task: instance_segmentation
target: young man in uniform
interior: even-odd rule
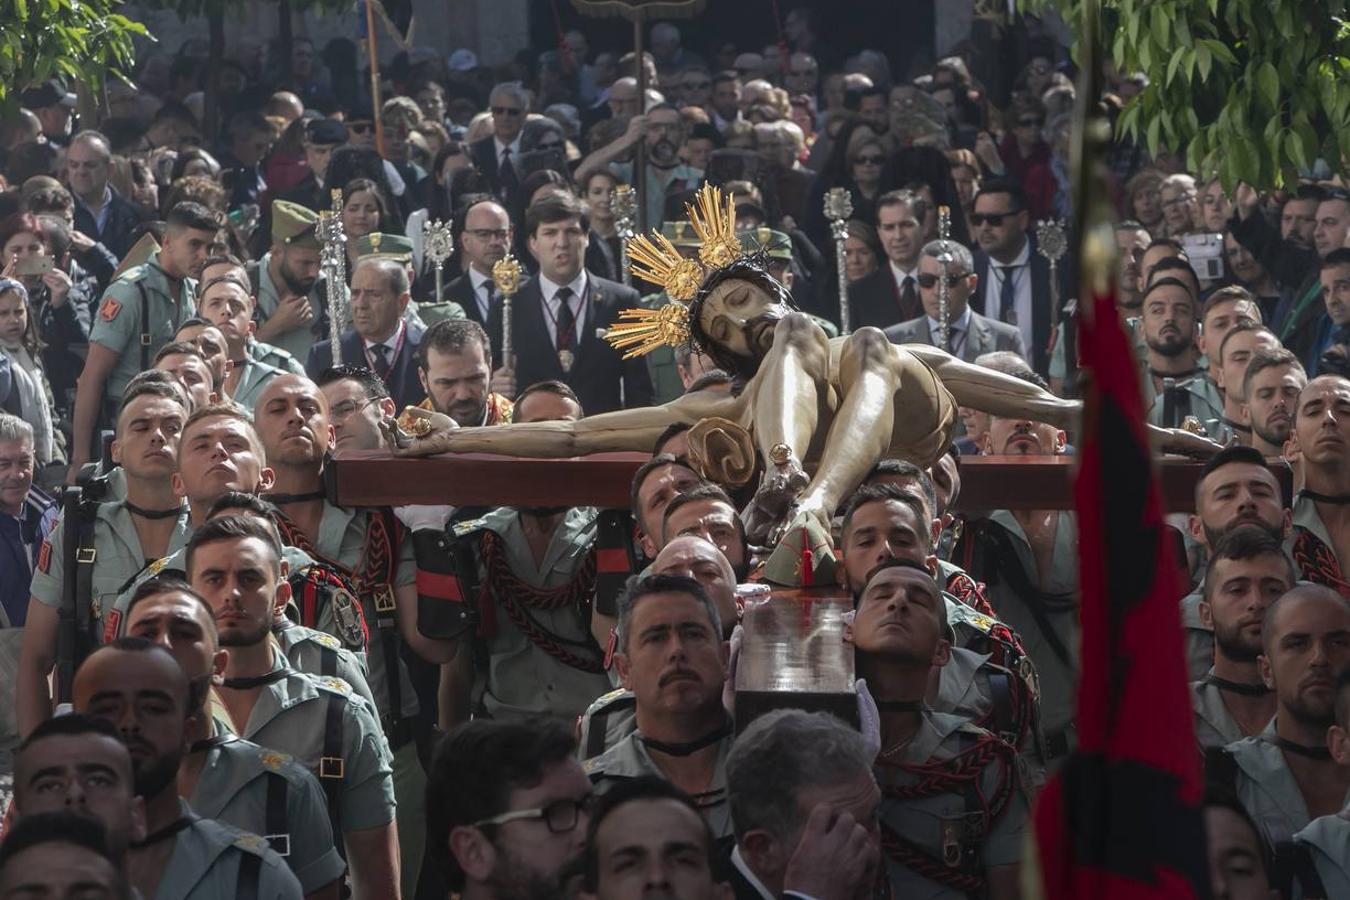
[[[1276,696],[1260,679],[1258,660],[1261,650],[1262,623],[1269,606],[1294,585],[1294,572],[1279,539],[1260,526],[1244,525],[1228,530],[1215,545],[1204,585],[1204,598],[1199,607],[1199,619],[1214,633],[1214,662],[1204,677],[1190,685],[1197,737],[1202,748],[1217,748],[1264,731],[1276,711]]]
[[[874,569],[862,590],[849,635],[856,648],[858,676],[866,678],[880,712],[881,750],[874,769],[881,792],[881,843],[894,897],[921,895],[954,900],[975,893],[997,899],[1020,897],[1019,871],[1027,809],[1013,747],[959,717],[933,712],[923,703],[934,667],[946,665],[950,655],[944,602],[937,584],[925,569],[909,561],[899,561]],[[973,809],[971,795],[980,797]]]
[[[281,580],[281,546],[274,529],[256,519],[238,516],[213,519],[197,530],[188,546],[186,560],[190,581],[214,611],[221,645],[229,650],[218,692],[232,731],[267,748],[287,753],[317,774],[327,797],[336,832],[341,832],[357,896],[399,897],[398,833],[394,821],[393,788],[388,754],[375,713],[340,679],[308,676],[291,668],[270,637],[276,606],[289,600],[289,585]]]
[[[257,297],[246,266],[238,258],[229,254],[210,256],[202,266],[200,283],[203,288],[221,277],[234,276],[248,286],[250,305],[250,315],[256,318]],[[247,353],[252,359],[283,371],[299,374],[304,372],[302,363],[286,350],[256,339],[256,327],[249,332],[244,342]],[[199,298],[199,316],[201,307]]]
[[[616,667],[623,685],[634,693],[637,730],[603,754],[584,763],[588,774],[602,792],[614,781],[650,774],[661,778],[690,794],[719,839],[733,833],[726,791],[726,760],[731,744],[731,720],[722,702],[728,652],[716,606],[698,581],[680,576],[658,575],[638,580],[620,602]]]
[[[224,393],[243,408],[251,411],[261,390],[273,378],[282,373],[280,369],[256,359],[249,352],[248,343],[257,327],[253,317],[255,302],[250,292],[248,283],[240,272],[217,277],[203,284],[198,299],[198,314],[219,328],[225,338],[228,358],[232,366],[222,385]]]
[[[1350,897],[1350,819],[1348,806],[1336,813],[1319,817],[1294,835],[1293,842],[1297,851],[1302,851],[1311,862],[1320,884],[1321,893],[1316,892],[1313,885],[1303,881],[1303,896]],[[1335,690],[1335,723],[1328,729],[1327,744],[1333,760],[1342,768],[1350,768],[1350,672],[1344,672],[1337,680]]]
[[[1311,380],[1299,395],[1290,441],[1300,460],[1304,483],[1294,506],[1292,555],[1303,579],[1326,585],[1346,596],[1350,596],[1350,525],[1350,443],[1350,379],[1339,375],[1323,375]]]
[[[187,742],[186,725],[196,708],[187,677],[165,648],[137,638],[121,638],[91,655],[78,670],[73,691],[75,711],[115,724],[130,751],[135,769],[136,791],[145,804],[145,836],[131,847],[128,857],[129,880],[145,897],[211,900],[250,896],[299,900],[303,889],[282,859],[261,836],[247,834],[209,818],[198,817],[179,795],[177,779]]]
[[[112,421],[114,409],[134,374],[150,368],[157,349],[172,339],[179,323],[193,314],[196,286],[192,276],[200,267],[221,224],[215,214],[196,203],[183,202],[169,211],[163,244],[158,254],[145,264],[131,268],[109,286],[102,299],[90,331],[88,355],[78,381],[74,411],[69,483],[73,483],[81,467],[94,457],[98,423]]]
[[[68,522],[63,516],[42,548],[34,575],[17,682],[19,724],[21,735],[52,714],[47,678],[56,660],[60,606],[73,578],[77,612],[87,603],[89,611],[89,632],[76,636],[91,646],[116,635],[119,622],[114,600],[150,562],[185,546],[189,531],[188,509],[173,491],[173,476],[177,466],[180,435],[187,415],[180,387],[149,381],[130,390],[122,401],[112,455],[125,477],[125,499],[83,503],[77,523]],[[79,548],[75,571],[65,571],[66,537],[74,527]]]
[[[305,360],[313,343],[327,334],[327,310],[326,281],[320,274],[321,243],[314,232],[319,218],[316,212],[284,200],[275,200],[272,205],[272,245],[259,261],[249,263],[246,268],[256,301],[257,339],[279,347],[298,360]]]
[[[170,576],[148,581],[133,597],[123,632],[165,647],[175,658],[191,685],[194,704],[187,731],[188,748],[180,764],[177,778],[178,792],[197,813],[266,838],[272,848],[283,857],[309,898],[338,898],[346,865],[336,847],[325,796],[315,775],[285,754],[265,748],[234,735],[212,715],[209,690],[222,684],[230,650],[221,647],[213,612],[204,599],[186,583]]]
[[[1209,434],[1218,436],[1219,442],[1227,444],[1232,437],[1236,443],[1250,445],[1252,440],[1251,427],[1242,421],[1242,412],[1245,407],[1244,378],[1249,363],[1255,354],[1278,352],[1282,347],[1272,331],[1244,319],[1230,329],[1215,352],[1217,371],[1216,383],[1224,397],[1220,421],[1204,423]]]
[[[1242,421],[1251,428],[1251,446],[1267,457],[1278,457],[1284,455],[1284,447],[1292,428],[1298,397],[1307,382],[1306,373],[1294,354],[1284,348],[1270,353],[1259,352],[1250,359],[1244,376]]]

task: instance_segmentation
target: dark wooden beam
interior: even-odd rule
[[[451,454],[421,459],[397,459],[382,451],[339,451],[327,471],[331,492],[343,506],[426,504],[479,505],[590,505],[626,509],[633,473],[649,456],[639,453],[604,453],[558,460],[523,459],[492,454]],[[1003,508],[1072,508],[1074,467],[1072,457],[1026,457],[973,456],[960,459],[962,487],[956,506],[965,512]],[[1166,458],[1159,463],[1164,505],[1169,512],[1193,512],[1193,492],[1202,464],[1189,460]],[[1286,464],[1274,463],[1272,467],[1289,497],[1292,477]]]

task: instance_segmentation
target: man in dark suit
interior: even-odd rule
[[[410,299],[410,287],[406,270],[401,263],[391,258],[374,256],[361,259],[353,275],[350,292],[352,325],[341,337],[341,355],[344,362],[367,366],[384,381],[398,409],[419,403],[426,398],[417,373],[417,350],[425,328],[408,324],[402,316]],[[309,376],[315,379],[334,363],[330,340],[317,342],[311,349],[305,366]]]
[[[877,228],[887,260],[873,273],[851,284],[848,290],[850,306],[850,329],[855,330],[865,325],[883,328],[915,318],[923,312],[918,290],[919,258],[923,243],[923,224],[929,206],[922,196],[908,190],[896,190],[882,195],[877,201]]]
[[[1048,377],[1053,334],[1063,309],[1052,309],[1049,262],[1037,251],[1035,240],[1029,231],[1031,224],[1025,193],[1020,185],[1011,180],[992,180],[985,183],[976,197],[970,222],[980,249],[974,253],[974,270],[981,286],[971,298],[970,307],[990,318],[1016,326],[1021,333],[1032,368],[1044,377]],[[1070,261],[1065,258],[1058,267],[1060,304],[1067,300],[1067,276]]]
[[[520,154],[520,137],[529,109],[529,96],[517,82],[508,82],[495,85],[488,99],[493,119],[493,135],[470,144],[470,155],[474,165],[485,178],[493,191],[508,207],[512,206],[521,181],[518,169]]]
[[[501,360],[501,293],[496,288],[492,271],[493,265],[505,256],[513,241],[512,223],[505,207],[485,195],[477,195],[476,199],[466,198],[466,203],[459,215],[464,224],[460,246],[465,273],[445,286],[445,298],[460,304],[468,318],[478,323],[488,333],[491,343],[491,358]]]
[[[590,226],[587,209],[574,198],[550,198],[531,206],[525,215],[529,249],[539,264],[539,274],[526,281],[514,298],[512,328],[514,359],[504,363],[513,367],[516,388],[547,380],[563,380],[576,392],[587,415],[651,404],[654,392],[644,359],[625,360],[604,339],[603,335],[617,320],[620,310],[639,306],[639,295],[631,288],[589,274],[583,266]]]
[[[877,748],[867,748],[865,737],[829,713],[779,709],[759,717],[738,736],[727,761],[727,789],[734,821],[735,847],[731,854],[730,881],[736,900],[768,900],[859,896],[877,880],[881,865],[879,837],[872,831],[882,796],[870,769]]]
[[[109,183],[111,153],[108,139],[97,131],[82,131],[73,138],[66,157],[66,180],[74,199],[74,229],[105,246],[120,260],[127,254],[133,244],[137,230],[144,217],[139,208],[121,196]]]
[[[285,199],[319,213],[331,208],[331,199],[324,179],[332,152],[348,141],[348,130],[344,123],[328,118],[311,119],[306,125],[303,144],[308,173],[299,183],[281,195],[280,199]]]
[[[1025,358],[1025,350],[1020,331],[1014,326],[990,319],[970,309],[969,299],[979,286],[978,276],[974,275],[972,254],[966,247],[953,241],[934,241],[924,246],[920,261],[919,288],[925,314],[916,318],[885,329],[885,334],[894,344],[921,343],[936,346],[941,345],[940,304],[940,281],[943,277],[943,263],[939,261],[945,244],[952,258],[947,264],[949,337],[947,349],[963,361],[973,362],[982,354],[994,351],[1012,351]]]

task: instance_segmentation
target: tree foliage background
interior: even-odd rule
[[[119,13],[122,0],[0,0],[0,116],[8,117],[16,114],[20,94],[27,88],[53,77],[61,77],[69,84],[82,84],[97,93],[106,78],[129,72],[134,64],[133,37],[147,35],[144,27]]]
[[[1350,25],[1346,21],[1348,0],[1102,0],[1102,50],[1121,72],[1144,72],[1150,83],[1125,109],[1117,125],[1121,134],[1146,145],[1151,154],[1163,146],[1183,155],[1190,169],[1208,177],[1217,174],[1230,191],[1241,180],[1263,189],[1291,186],[1321,156],[1337,171],[1350,156]],[[1084,0],[1021,0],[1023,11],[1040,12],[1053,5],[1077,29]]]

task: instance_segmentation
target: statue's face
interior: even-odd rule
[[[789,312],[787,307],[777,301],[774,296],[753,282],[738,278],[730,278],[717,285],[706,298],[700,310],[700,324],[709,340],[734,355],[746,358],[762,358],[772,345],[774,325]]]

